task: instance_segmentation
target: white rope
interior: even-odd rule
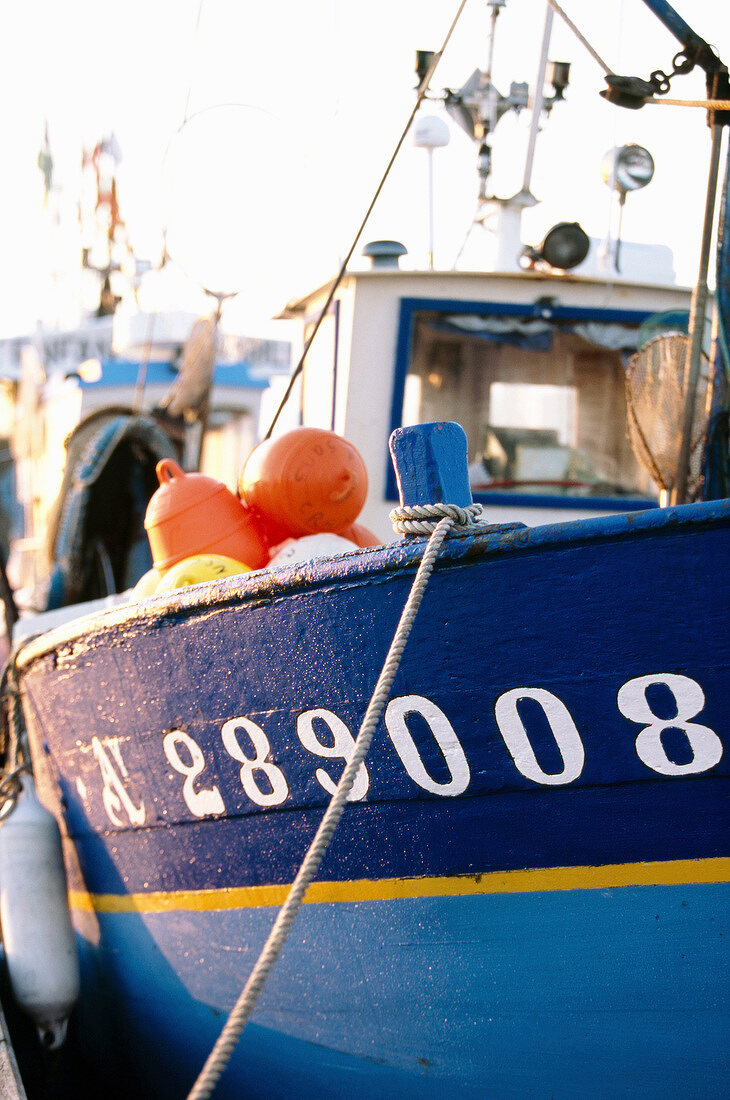
[[[476,503],[465,508],[449,504],[434,504],[397,508],[391,511],[389,517],[396,533],[404,535],[429,535],[445,515],[452,519],[454,531],[473,531],[479,525],[483,507]]]
[[[709,110],[724,111],[730,110],[730,100],[722,100],[706,99],[690,100],[667,98],[647,98],[644,104],[655,104],[671,106],[683,106],[704,108]]]
[[[342,775],[315,836],[309,848],[251,974],[217,1041],[189,1095],[187,1100],[207,1100],[230,1059],[240,1036],[251,1015],[270,972],[283,947],[308,887],[319,867],[341,817],[360,766],[366,756],[376,727],[384,708],[409,635],[443,540],[456,521],[460,524],[474,514],[474,509],[460,509],[446,504],[429,507],[431,537],[426,547],[382,670],[355,742],[353,753]],[[398,513],[420,512],[422,509],[397,509]],[[454,508],[461,518],[453,519]]]

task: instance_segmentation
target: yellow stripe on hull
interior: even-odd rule
[[[718,883],[730,881],[730,857],[708,859],[523,870],[445,877],[422,877],[311,883],[305,897],[305,904],[347,903],[429,897],[603,889],[621,887]],[[288,895],[289,885],[264,885],[258,886],[192,891],[94,895],[81,891],[70,891],[71,908],[102,913],[142,912],[148,913],[172,910],[213,910],[280,906]]]

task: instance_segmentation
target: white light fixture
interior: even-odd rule
[[[648,150],[634,143],[630,143],[610,150],[604,156],[601,162],[601,175],[604,183],[619,193],[622,204],[628,192],[640,189],[652,181],[655,169],[654,161]]]
[[[605,184],[618,194],[619,211],[615,245],[612,250],[609,232],[606,248],[607,254],[613,251],[615,271],[620,272],[619,260],[621,243],[623,210],[628,193],[641,189],[650,183],[654,174],[655,166],[651,154],[643,147],[633,142],[610,150],[602,158],[600,169],[602,178]]]

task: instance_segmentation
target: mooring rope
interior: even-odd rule
[[[648,98],[643,102],[646,104],[655,104],[671,106],[678,106],[697,107],[717,111],[725,111],[730,110],[730,100],[696,99],[652,98]]]
[[[251,974],[217,1041],[188,1096],[188,1100],[207,1100],[232,1056],[239,1038],[251,1015],[270,972],[283,947],[308,888],[319,867],[342,815],[356,777],[369,749],[375,729],[385,706],[410,633],[442,544],[449,531],[455,527],[473,527],[482,508],[477,504],[465,509],[441,504],[424,507],[395,509],[390,515],[394,525],[425,524],[430,535],[381,672],[354,745],[353,753],[344,770],[315,836],[307,852]]]

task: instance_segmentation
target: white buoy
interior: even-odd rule
[[[17,1003],[36,1023],[43,1045],[49,1049],[57,1049],[65,1039],[68,1018],[79,994],[79,966],[75,937],[71,923],[59,828],[54,817],[38,800],[33,780],[24,774],[17,803],[0,828],[0,916],[5,953],[12,991]]]
[[[324,532],[316,534],[304,536],[298,539],[287,541],[269,563],[269,568],[276,568],[280,566],[303,563],[319,558],[326,558],[357,550],[357,546],[349,540],[332,533]]]

